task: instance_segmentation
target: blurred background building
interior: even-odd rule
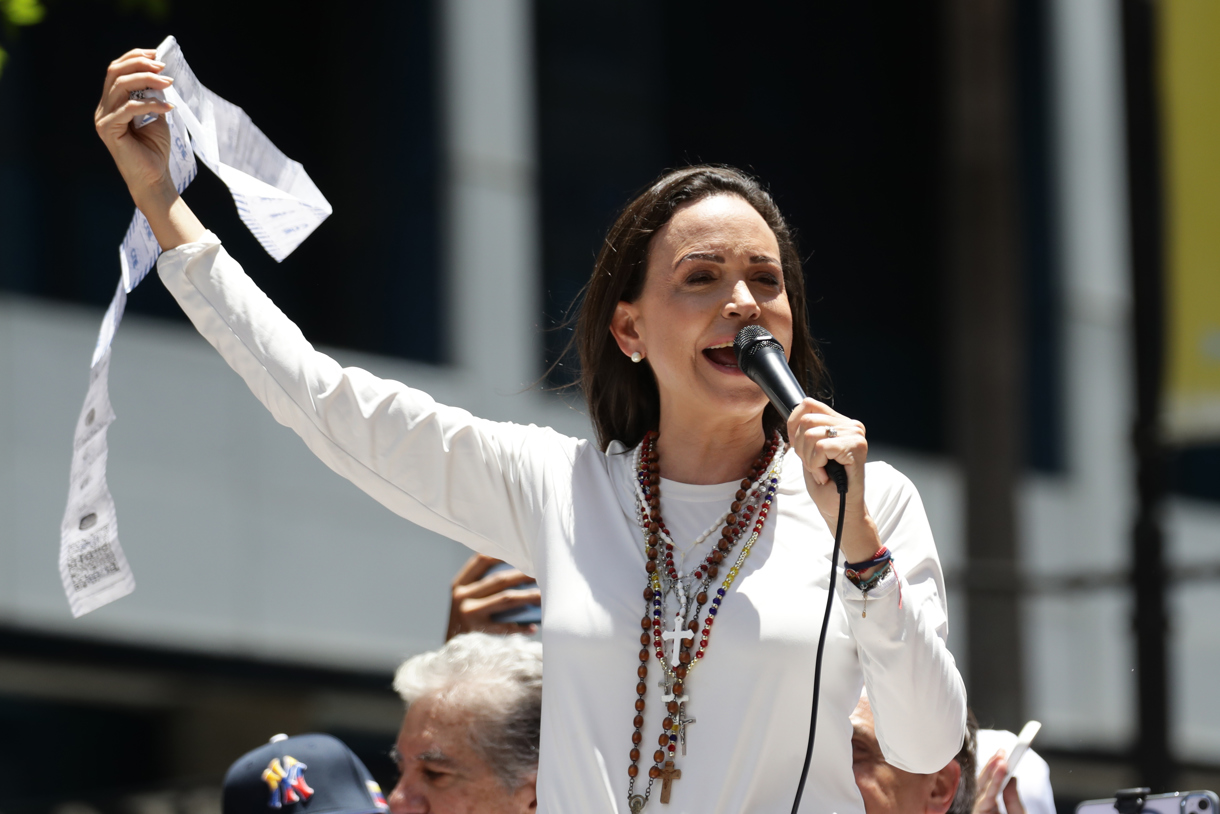
[[[946,0],[917,3],[451,0],[346,4],[309,0],[0,0],[0,601],[0,812],[207,814],[218,810],[217,785],[227,763],[278,731],[328,730],[349,741],[388,786],[394,773],[385,756],[401,714],[388,677],[400,659],[441,643],[450,579],[468,552],[392,515],[320,464],[251,397],[153,279],[134,291],[114,349],[110,478],[137,592],[79,620],[71,619],[55,567],[71,442],[97,326],[119,273],[115,256],[132,204],[89,120],[109,60],[175,33],[200,80],[247,111],[280,148],[305,165],[336,213],[283,265],[272,263],[237,218],[223,185],[204,172],[186,198],[307,336],[341,360],[401,380],[490,418],[533,422],[588,435],[578,403],[534,385],[553,362],[549,385],[569,382],[565,319],[618,207],[663,169],[695,162],[730,162],[762,176],[789,217],[807,259],[811,321],[833,376],[836,408],[867,423],[875,451],[915,479],[930,514],[950,586],[951,642],[982,724],[1017,730],[1028,717],[1045,723],[1035,748],[1049,759],[1060,809],[1144,781],[1159,790],[1220,786],[1220,255],[1220,10],[1199,0]]]

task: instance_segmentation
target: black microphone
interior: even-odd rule
[[[747,325],[737,333],[733,346],[738,365],[744,374],[757,384],[782,416],[786,419],[807,396],[787,362],[782,345],[767,331],[758,325]],[[840,494],[847,493],[847,475],[841,463],[830,459],[825,466],[827,473],[834,481]]]
[[[757,325],[749,325],[739,331],[734,342],[734,350],[740,370],[759,386],[782,416],[786,418],[805,397],[803,389],[788,365],[782,346],[769,332]],[[835,482],[839,496],[839,508],[832,552],[828,593],[816,652],[810,725],[806,753],[792,809],[793,814],[798,812],[808,776],[815,739],[820,690],[820,680],[824,648],[835,589],[837,570],[845,516],[846,495],[848,486],[846,472],[839,462],[831,460],[825,466],[827,473]]]

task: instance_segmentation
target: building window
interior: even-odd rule
[[[432,362],[441,361],[444,289],[439,257],[437,90],[433,10],[430,3],[394,3],[378,7],[375,26],[363,15],[315,0],[292,4],[291,36],[285,36],[281,5],[169,3],[165,18],[156,20],[117,12],[113,3],[51,6],[43,22],[20,31],[0,81],[0,291],[105,307],[118,281],[117,249],[132,214],[131,198],[89,124],[106,64],[131,45],[153,45],[174,31],[199,79],[223,97],[242,106],[284,152],[302,163],[334,207],[334,214],[284,264],[275,264],[237,219],[232,200],[220,182],[204,169],[184,197],[264,290],[295,320],[312,341]],[[129,300],[128,311],[183,320],[165,289],[153,281],[137,288]],[[56,105],[44,104],[47,87],[62,89]],[[47,53],[73,54],[75,58],[46,64]]]

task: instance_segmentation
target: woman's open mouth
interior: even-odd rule
[[[732,342],[728,342],[706,348],[701,352],[713,365],[725,372],[740,373]]]

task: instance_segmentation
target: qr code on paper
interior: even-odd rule
[[[71,547],[66,563],[69,576],[75,590],[81,590],[95,584],[111,574],[119,573],[119,567],[112,548],[109,542],[104,542],[109,525],[104,525],[87,539]]]

